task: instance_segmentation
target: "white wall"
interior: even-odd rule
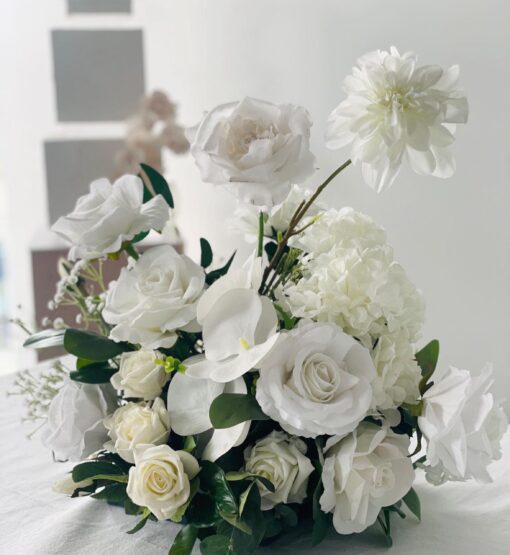
[[[326,151],[322,139],[328,114],[341,98],[340,83],[358,56],[371,49],[395,46],[416,51],[424,63],[461,64],[463,84],[470,98],[471,118],[469,125],[459,129],[455,148],[458,165],[456,176],[446,181],[420,177],[404,170],[391,190],[378,196],[363,184],[357,168],[352,168],[328,190],[324,198],[334,206],[351,205],[371,215],[386,228],[398,257],[428,297],[428,316],[424,338],[438,337],[442,342],[441,364],[451,363],[477,371],[487,359],[496,363],[500,393],[510,398],[510,244],[508,139],[510,67],[509,60],[510,5],[507,0],[432,0],[423,4],[406,0],[357,0],[353,2],[334,0],[137,0],[133,17],[73,18],[72,25],[85,26],[91,21],[114,25],[141,25],[145,30],[147,86],[165,88],[181,105],[181,119],[192,125],[207,108],[248,94],[277,102],[291,102],[306,106],[314,118],[313,145],[319,169],[310,186],[328,174],[348,153]],[[23,248],[33,230],[18,218],[27,213],[39,225],[44,201],[40,139],[44,132],[55,131],[49,56],[49,26],[69,25],[61,0],[0,0],[3,11],[17,12],[17,30],[2,16],[2,50],[13,56],[7,74],[17,74],[2,102],[1,159],[13,187],[11,205],[17,228],[16,242]],[[181,227],[191,252],[196,254],[199,236],[208,236],[217,250],[227,255],[235,246],[235,238],[220,225],[233,209],[233,201],[227,194],[201,182],[191,160],[171,160],[170,174],[177,184]],[[26,262],[18,264],[16,299],[27,296]],[[8,115],[11,120],[7,141],[5,123]],[[25,169],[20,176],[14,164]],[[27,208],[27,194],[33,199]]]

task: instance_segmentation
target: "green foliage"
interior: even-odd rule
[[[144,508],[141,519],[140,520],[132,529],[127,532],[127,534],[134,534],[143,528],[151,515],[150,509]]]
[[[147,176],[151,184],[155,194],[159,194],[163,197],[170,208],[174,208],[174,203],[170,188],[166,180],[160,173],[150,166],[142,163],[140,165]]]
[[[421,522],[421,505],[419,497],[416,492],[412,487],[407,494],[403,497],[402,501],[406,504],[409,509],[416,517]]]
[[[91,362],[87,360],[88,364],[83,364],[83,362],[78,366],[77,363],[77,370],[70,372],[70,377],[72,380],[84,383],[95,384],[108,383],[110,379],[117,371],[117,369],[110,367],[106,362]],[[83,358],[78,360],[83,361]]]
[[[290,313],[286,311],[279,305],[275,303],[274,306],[278,313],[279,318],[282,324],[283,329],[290,330],[294,328],[298,322],[298,318],[294,318]]]
[[[61,330],[47,329],[36,333],[28,337],[25,341],[23,345],[24,347],[28,347],[36,349],[41,349],[51,347],[58,347],[64,345],[64,337],[66,330]]]
[[[185,525],[187,526],[182,527],[176,537],[172,546],[169,551],[169,555],[191,555],[193,548],[197,538],[197,528],[190,525]]]
[[[137,243],[141,241],[147,237],[150,232],[150,230],[146,230],[148,231],[143,231],[139,233],[132,239],[131,239],[130,243],[133,244]]]
[[[124,470],[115,464],[105,461],[88,461],[79,464],[74,467],[72,471],[72,477],[75,482],[79,482],[88,479],[93,479],[99,477],[108,476],[112,477],[111,479],[116,481],[120,478],[125,478],[127,480]]]
[[[415,358],[421,370],[422,376],[420,384],[420,392],[423,394],[430,386],[427,385],[435,370],[438,362],[440,345],[438,340],[432,340],[423,348],[415,354]]]
[[[214,501],[217,512],[227,514],[236,515],[238,511],[238,506],[234,495],[223,470],[217,464],[207,461],[202,461],[201,466],[200,477],[201,489],[205,492],[210,494]]]
[[[119,355],[123,352],[132,350],[132,346],[127,343],[117,343],[103,336],[87,331],[69,328],[65,330],[64,339],[64,347],[67,352],[81,358],[94,362],[100,362],[109,360]]]
[[[98,492],[91,495],[92,498],[105,500],[110,503],[120,503],[124,504],[127,497],[126,488],[126,483],[113,483],[107,485],[102,489]]]
[[[227,273],[232,263],[236,253],[234,252],[228,260],[225,265],[206,274],[206,283],[211,286],[214,282]]]
[[[234,553],[233,546],[229,537],[220,534],[217,534],[206,537],[201,543],[200,546],[200,550],[202,555],[233,555]]]
[[[224,393],[214,399],[210,407],[209,416],[212,424],[215,429],[222,429],[229,428],[243,422],[250,420],[267,420],[270,418],[263,413],[254,396],[248,394]]]
[[[211,246],[209,242],[204,238],[200,238],[201,256],[201,260],[200,264],[204,269],[210,266],[213,260],[213,254]]]
[[[391,512],[388,508],[383,508],[377,517],[377,521],[380,525],[384,533],[387,546],[390,547],[393,545],[393,542],[391,534]]]
[[[268,479],[264,477],[257,474],[241,471],[236,472],[228,472],[226,475],[226,480],[231,481],[249,480],[251,479],[260,481],[264,486],[267,489],[271,492],[275,492],[275,487],[273,483]]]

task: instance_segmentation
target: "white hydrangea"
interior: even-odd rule
[[[403,269],[394,259],[392,249],[385,241],[384,231],[368,217],[349,208],[339,211],[331,210],[323,214],[318,221],[304,232],[298,243],[308,253],[304,259],[302,279],[294,283],[289,282],[281,293],[281,299],[295,316],[337,323],[347,334],[361,339],[374,338],[401,330],[406,332],[411,343],[418,339],[424,316],[424,305],[421,294],[411,282]]]

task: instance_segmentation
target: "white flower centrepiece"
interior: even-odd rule
[[[102,448],[104,443],[108,438],[107,432],[103,424],[103,419],[115,410],[116,404],[114,391],[110,385],[82,384],[66,378],[62,387],[53,399],[49,408],[47,422],[43,433],[42,442],[55,453],[56,459],[78,461],[83,459]]]
[[[361,164],[363,176],[366,182],[378,192],[391,186],[399,171],[402,162],[405,157],[414,171],[421,174],[444,178],[451,176],[455,170],[455,163],[449,147],[454,141],[455,124],[466,123],[468,115],[468,102],[459,86],[459,66],[452,66],[447,71],[436,65],[417,66],[417,56],[411,52],[400,54],[393,46],[389,52],[378,50],[362,56],[350,75],[345,78],[343,86],[347,96],[330,115],[327,136],[327,146],[334,149],[350,146],[352,162]]]
[[[257,385],[256,397],[263,411],[291,434],[312,438],[323,434],[343,436],[351,432],[366,415],[372,402],[371,382],[377,375],[368,350],[333,324],[323,323],[301,322],[298,327],[287,334],[282,334],[277,346],[270,355],[265,358],[260,367],[260,375]]]
[[[306,455],[306,445],[301,439],[289,436],[282,432],[275,431],[245,450],[244,454],[246,471],[264,477],[271,481],[275,488],[274,493],[267,489],[264,485],[257,481],[261,497],[261,510],[268,510],[280,503],[302,503],[306,496],[306,491],[308,483],[308,479],[314,468],[311,462]]]
[[[111,439],[105,444],[105,448],[120,455],[126,462],[134,463],[134,451],[137,446],[146,444],[159,445],[167,443],[170,432],[170,417],[162,399],[158,398],[151,404],[130,402],[120,407],[110,416],[103,421]]]
[[[128,398],[140,398],[146,401],[152,400],[159,396],[169,377],[162,364],[164,355],[156,351],[151,351],[142,349],[137,351],[121,353],[119,371],[112,376],[110,381],[117,391],[122,391],[124,396]]]
[[[333,525],[339,534],[359,533],[375,522],[381,509],[397,502],[409,491],[413,483],[415,475],[411,459],[408,456],[409,438],[368,423],[362,423],[353,433],[343,439],[335,437],[329,438],[324,449],[326,455],[322,476],[324,491],[320,499],[320,504],[323,512],[333,512]]]
[[[143,181],[134,175],[124,175],[112,185],[105,177],[91,183],[89,194],[79,198],[73,212],[66,216],[59,218],[51,228],[54,232],[74,245],[69,252],[69,258],[74,261],[78,258],[94,259],[120,250],[123,242],[131,240],[139,233],[153,229],[161,231],[165,226],[169,217],[169,206],[161,195],[157,195],[143,204]]]
[[[205,285],[205,274],[202,268],[186,256],[178,254],[170,245],[162,245],[146,250],[131,268],[123,268],[117,281],[110,284],[106,298],[103,317],[107,323],[114,325],[109,336],[116,341],[128,341],[150,349],[173,346],[177,339],[176,329],[192,331],[200,330],[196,323],[196,305]]]
[[[160,520],[173,519],[180,522],[179,510],[188,502],[190,495],[190,482],[198,473],[200,468],[197,460],[190,454],[184,451],[176,451],[167,445],[152,446],[148,445],[138,446],[134,451],[134,466],[130,468],[127,489],[127,493],[131,500],[138,505],[146,507]]]
[[[490,391],[494,381],[492,365],[487,364],[478,376],[473,376],[466,370],[462,370],[451,366],[445,370],[437,370],[434,374],[434,384],[423,395],[424,409],[417,422],[427,441],[427,459],[432,468],[445,479],[466,480],[473,477],[480,482],[490,482],[491,478],[487,470],[487,465],[501,457],[501,439],[508,426],[508,420],[503,410]]]
[[[189,130],[188,135],[191,145],[191,151],[204,181],[225,186],[244,201],[257,204],[270,205],[283,199],[292,182],[300,182],[313,173],[314,158],[309,149],[311,120],[305,109],[290,105],[278,105],[248,97],[241,101],[221,105],[208,112],[196,129]]]

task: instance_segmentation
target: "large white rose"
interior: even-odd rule
[[[274,431],[245,450],[244,454],[246,471],[264,477],[271,481],[275,488],[274,492],[269,491],[262,483],[257,482],[261,497],[261,510],[268,510],[280,503],[302,503],[305,498],[309,475],[313,472],[314,468],[310,460],[305,456],[307,450],[306,445],[301,439],[289,436],[282,432]]]
[[[243,101],[221,105],[210,111],[196,128],[188,132],[188,138],[191,143],[191,150],[204,181],[215,184],[226,185],[228,189],[245,201],[269,206],[282,200],[289,188],[291,182],[300,182],[313,173],[314,158],[309,149],[311,120],[305,109],[290,105],[278,105],[246,97]]]
[[[125,460],[130,463],[134,463],[134,451],[137,446],[144,444],[161,445],[167,442],[170,432],[170,417],[161,398],[156,398],[152,405],[145,403],[128,403],[119,408],[110,416],[104,420],[104,425],[108,431],[111,440],[104,444],[107,450],[117,453]]]
[[[422,413],[418,420],[418,424],[427,441],[427,461],[445,479],[465,480],[473,478],[481,482],[490,482],[491,478],[487,470],[487,465],[501,457],[500,442],[508,426],[508,420],[500,405],[496,402],[490,390],[494,381],[492,366],[488,364],[483,369],[479,376],[472,376],[468,371],[450,367],[444,371],[436,370],[433,379],[434,383],[423,396],[424,405]]]
[[[242,377],[228,383],[220,383],[207,379],[197,379],[185,374],[177,373],[172,379],[168,390],[167,407],[172,424],[173,431],[181,436],[185,436],[203,433],[213,428],[209,415],[210,407],[214,399],[222,393],[236,393],[245,394],[247,390],[246,385]],[[215,429],[202,454],[201,459],[205,460],[214,461],[234,447],[243,443],[248,433],[252,421],[247,421],[226,429]]]
[[[146,401],[152,400],[159,396],[169,377],[162,364],[164,357],[160,352],[141,349],[137,351],[121,353],[119,371],[111,377],[111,383],[117,390],[122,392],[124,397],[131,398],[141,398]]]
[[[198,378],[206,378],[219,382],[227,382],[232,381],[258,366],[263,357],[274,347],[278,337],[276,330],[278,323],[276,311],[271,301],[266,297],[258,294],[262,271],[261,258],[251,257],[242,268],[233,269],[213,284],[203,295],[198,303],[197,314],[198,322],[202,325],[204,349],[205,356],[193,358],[184,362],[187,367],[187,375]]]
[[[143,199],[143,181],[134,175],[124,175],[112,185],[105,177],[90,184],[90,193],[79,198],[73,212],[66,216],[60,218],[52,225],[52,230],[72,244],[69,254],[70,259],[92,259],[119,251],[124,241],[129,241],[140,232],[155,229],[159,231],[163,229],[169,217],[169,208],[162,195],[157,195],[144,204]]]
[[[196,459],[190,454],[184,451],[175,451],[167,445],[154,446],[144,445],[136,448],[134,452],[134,460],[135,466],[130,468],[127,489],[127,493],[131,500],[139,506],[146,507],[155,515],[158,520],[173,519],[180,522],[179,510],[188,502],[190,494],[190,481],[199,473],[199,465]]]
[[[363,176],[366,182],[378,192],[390,186],[399,172],[402,161],[407,159],[412,169],[419,174],[432,175],[443,178],[449,177],[455,172],[455,163],[450,148],[454,140],[455,124],[466,123],[468,115],[467,99],[459,86],[459,66],[452,66],[447,71],[436,65],[418,66],[417,56],[411,52],[401,54],[393,46],[389,52],[377,50],[361,57],[351,75],[346,77],[343,84],[347,97],[330,115],[327,137],[327,147],[338,148],[350,145],[352,162],[361,164]]]
[[[335,437],[328,439],[325,448],[326,457],[323,467],[322,477],[324,491],[320,499],[320,504],[323,512],[333,512],[333,523],[337,532],[341,534],[359,533],[375,522],[382,507],[389,506],[401,499],[412,487],[415,475],[411,459],[408,457],[409,437],[402,435],[398,435],[385,428],[381,428],[373,424],[362,423],[356,431],[343,439]]]
[[[74,461],[80,460],[101,449],[108,438],[106,430],[103,424],[103,419],[115,410],[116,405],[114,389],[108,384],[100,385],[79,383],[66,378],[64,384],[52,401],[49,408],[48,419],[42,437],[43,444],[53,450],[57,459],[68,459]]]
[[[176,329],[196,330],[196,305],[204,287],[205,277],[203,269],[186,256],[178,254],[170,245],[161,245],[150,249],[143,253],[132,268],[123,268],[117,281],[111,283],[106,297],[105,306],[102,314],[105,321],[114,325],[109,336],[116,341],[126,341],[141,345],[146,348],[171,347],[177,339]]]
[[[333,324],[302,322],[297,328],[282,336],[276,347],[260,364],[260,376],[257,382],[256,397],[263,411],[282,426],[288,433],[306,437],[316,437],[323,434],[343,436],[353,431],[359,422],[366,416],[372,401],[371,383],[377,374],[368,350]]]

